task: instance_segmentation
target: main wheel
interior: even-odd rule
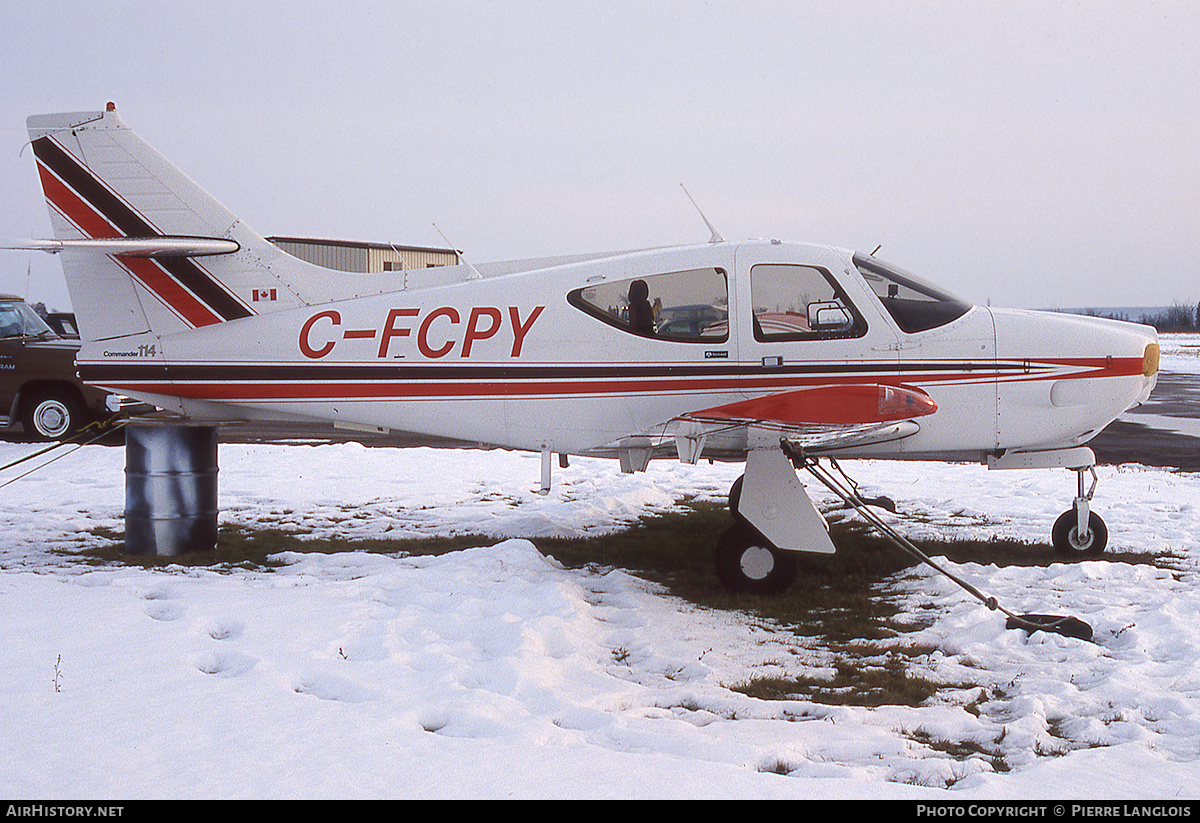
[[[775,594],[786,590],[796,578],[798,566],[795,554],[775,548],[754,529],[744,522],[738,522],[725,531],[718,541],[716,552],[716,572],[719,580],[729,591],[759,594]]]
[[[728,497],[728,507],[731,515],[736,521],[745,522],[738,510],[742,486],[744,481],[744,475],[740,475],[734,482],[731,487]]]
[[[1057,519],[1052,529],[1052,544],[1060,555],[1073,558],[1092,557],[1100,555],[1106,547],[1108,536],[1107,528],[1103,520],[1094,512],[1089,512],[1088,529],[1089,533],[1086,539],[1081,539],[1078,530],[1076,513],[1073,509],[1065,512]]]
[[[22,421],[26,434],[44,440],[57,440],[69,434],[82,424],[82,406],[73,394],[65,391],[49,389],[36,392],[24,405],[24,413]]]

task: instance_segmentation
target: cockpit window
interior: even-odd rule
[[[786,264],[761,264],[751,267],[750,278],[755,340],[772,341],[860,337],[866,333],[866,324],[829,273],[817,267]]]
[[[949,323],[965,314],[971,308],[970,304],[914,276],[872,258],[855,255],[854,261],[857,268],[902,331],[912,333],[929,330]]]
[[[618,328],[638,335],[674,341],[715,343],[728,340],[728,288],[726,274],[722,269],[706,268],[648,276],[619,281],[599,283],[574,290],[568,294],[568,301],[578,308]]]

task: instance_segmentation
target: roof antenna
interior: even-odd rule
[[[468,279],[478,279],[483,278],[481,274],[470,261],[465,258],[462,251],[455,246],[446,236],[434,222],[433,226],[438,233],[455,252],[461,262],[465,264],[471,273],[471,275]]]
[[[684,191],[695,207],[711,233],[710,243],[721,243],[726,241],[718,232],[713,225],[704,214],[694,199],[687,190],[685,186],[681,183],[681,187]]]

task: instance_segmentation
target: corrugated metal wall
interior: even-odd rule
[[[371,273],[402,269],[421,269],[433,266],[455,265],[458,261],[457,254],[453,250],[341,241],[272,237],[267,239],[282,250],[305,261],[331,269],[350,272]]]
[[[368,251],[368,271],[375,272],[387,270],[384,264],[392,263],[392,270],[398,269],[401,260],[405,269],[418,269],[433,266],[453,265],[458,262],[456,254],[449,250],[441,250],[405,247],[385,248],[373,246]]]

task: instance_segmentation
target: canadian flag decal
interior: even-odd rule
[[[275,301],[277,298],[277,291],[274,287],[270,289],[254,289],[252,292],[252,302],[267,301]]]

